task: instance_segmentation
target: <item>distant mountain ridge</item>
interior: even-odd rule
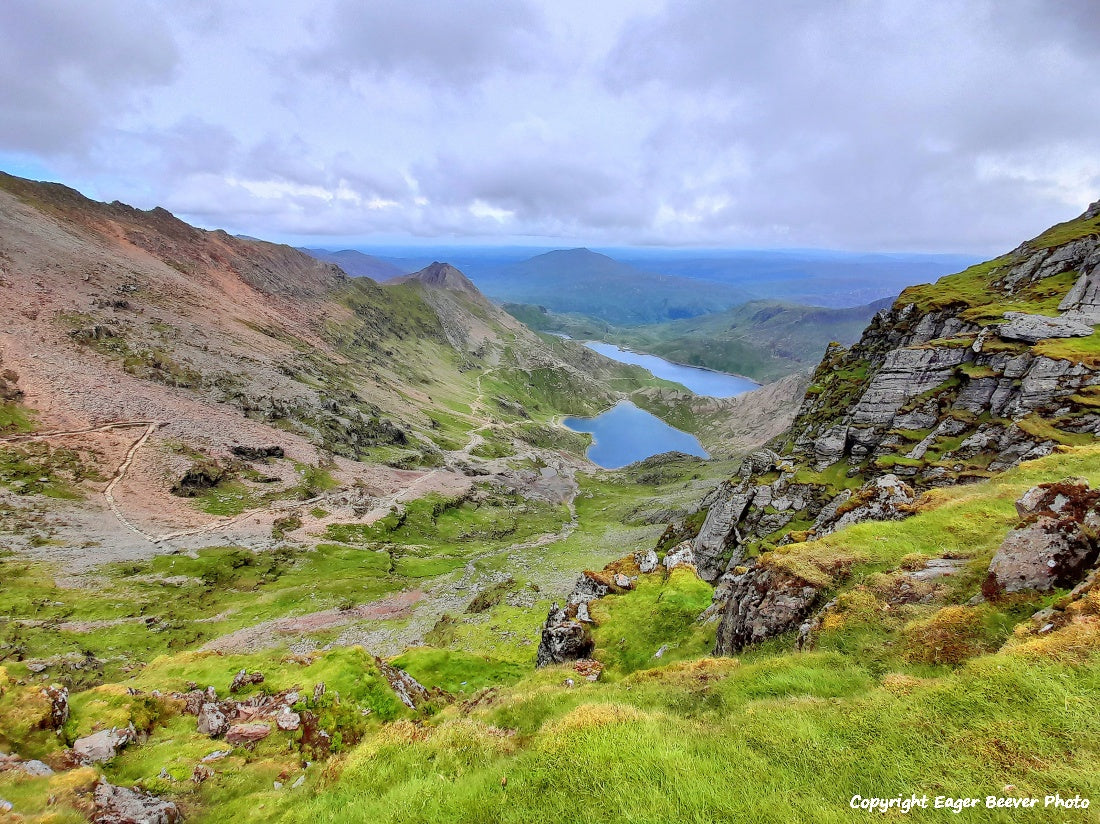
[[[374,280],[381,281],[390,279],[405,274],[405,270],[394,264],[377,257],[355,250],[348,249],[337,251],[315,248],[300,248],[301,251],[319,260],[337,264],[347,273],[355,277],[368,277]]]
[[[501,302],[526,303],[541,305],[558,312],[578,312],[618,325],[639,325],[695,316],[734,306],[749,299],[744,290],[727,285],[649,272],[585,248],[552,251],[515,264],[506,265],[475,275],[475,281],[486,295]]]

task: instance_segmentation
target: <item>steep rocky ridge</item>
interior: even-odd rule
[[[805,582],[799,582],[746,559],[780,545],[812,540],[856,521],[906,518],[920,489],[980,479],[1066,445],[1089,442],[1100,433],[1100,365],[1094,329],[1100,273],[1100,204],[1095,204],[1078,219],[1056,227],[999,258],[928,285],[906,289],[891,308],[877,314],[857,344],[848,349],[833,344],[816,371],[791,430],[742,463],[739,476],[723,484],[705,503],[707,512],[693,543],[701,576],[717,583],[715,614],[721,615],[717,651],[727,652],[798,625],[821,594]]]

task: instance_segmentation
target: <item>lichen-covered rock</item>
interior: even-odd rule
[[[293,711],[287,705],[280,708],[275,718],[278,729],[285,731],[293,731],[299,728],[301,721],[301,716]]]
[[[716,592],[717,611],[720,616],[715,645],[715,655],[730,655],[775,636],[797,628],[810,613],[819,595],[817,588],[785,571],[760,563],[753,559],[743,566],[723,575],[719,584],[721,596]]]
[[[726,558],[727,549],[736,542],[735,526],[741,519],[755,495],[756,486],[747,479],[735,485],[724,483],[720,486],[717,498],[711,506],[704,521],[692,545],[700,576],[706,580],[713,582],[721,573],[728,562],[738,563],[742,558]]]
[[[900,520],[911,514],[916,497],[914,490],[893,474],[886,474],[867,484],[854,494],[844,491],[834,500],[834,504],[823,509],[814,523],[812,529],[815,535],[820,536],[831,533],[851,524],[872,520]]]
[[[612,579],[615,586],[621,589],[629,590],[633,588],[633,583],[629,577],[622,573],[617,573],[614,574]]]
[[[634,552],[634,559],[641,573],[648,574],[654,571],[660,563],[656,553],[652,548],[647,550]]]
[[[136,738],[136,732],[132,726],[127,728],[113,728],[97,732],[93,734],[76,740],[72,748],[74,759],[83,764],[105,763],[116,755],[117,751]]]
[[[591,601],[604,596],[610,591],[610,587],[603,581],[591,574],[586,570],[577,580],[572,591],[567,599],[567,605],[574,605]]]
[[[667,552],[663,562],[666,570],[670,572],[674,569],[680,566],[695,566],[695,556],[693,551],[691,542],[685,541],[672,548]]]
[[[575,618],[575,613],[571,616],[557,604],[553,604],[543,627],[535,666],[540,667],[588,658],[594,648],[594,642],[587,627]]]
[[[1045,591],[1055,588],[1076,586],[1097,563],[1100,552],[1096,529],[1100,524],[1100,491],[1091,490],[1085,481],[1066,481],[1032,487],[1015,504],[1023,521],[1007,535],[991,562],[983,590],[986,597],[995,598],[1003,594],[1024,591]]]
[[[92,821],[96,824],[178,824],[183,818],[176,804],[140,790],[130,789],[109,784],[105,779],[101,779],[94,789],[94,811]]]
[[[212,737],[217,737],[225,733],[229,726],[227,718],[217,705],[212,703],[206,703],[201,708],[197,716],[197,732]]]
[[[249,673],[242,669],[234,677],[230,686],[230,692],[234,693],[238,692],[248,686],[262,684],[264,681],[264,675],[260,672]]]

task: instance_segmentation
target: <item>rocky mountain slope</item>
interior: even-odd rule
[[[1096,330],[1100,320],[1100,204],[1094,204],[1079,218],[1053,228],[1003,256],[928,285],[907,288],[892,306],[876,315],[858,343],[848,349],[833,344],[816,370],[791,429],[743,461],[737,475],[716,488],[693,517],[671,525],[659,548],[690,562],[704,580],[715,584],[714,600],[703,615],[717,623],[715,652],[729,654],[795,629],[810,633],[828,590],[843,575],[844,561],[814,569],[822,538],[862,521],[899,521],[921,511],[924,491],[986,479],[1026,461],[1095,441],[1100,432],[1100,361]],[[577,632],[569,617],[551,613],[546,644],[559,632]],[[783,562],[801,554],[811,559],[808,566]]]

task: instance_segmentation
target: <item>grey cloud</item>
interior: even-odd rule
[[[320,40],[307,54],[306,65],[323,72],[350,75],[361,73],[373,76],[402,75],[445,86],[465,86],[480,80],[497,70],[526,70],[539,64],[545,51],[546,30],[540,13],[526,2],[501,3],[496,0],[469,0],[460,4],[430,0],[362,3],[351,0],[337,0],[320,32]]]
[[[60,0],[7,0],[0,8],[0,148],[46,153],[79,147],[95,127],[132,104],[134,91],[168,82],[179,57],[173,41],[152,7],[136,0],[106,0],[94,3]]]

